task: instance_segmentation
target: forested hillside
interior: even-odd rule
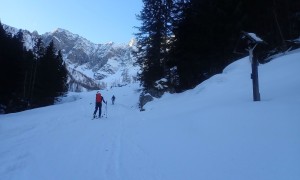
[[[140,66],[143,67],[139,77],[140,81],[144,88],[144,94],[150,93],[153,97],[158,97],[166,91],[173,92],[181,92],[194,87],[201,82],[214,75],[221,72],[228,64],[239,58],[247,55],[247,42],[240,42],[243,38],[241,31],[251,32],[256,34],[264,40],[265,44],[255,49],[254,56],[262,63],[269,61],[274,54],[285,52],[298,46],[293,40],[299,38],[300,34],[300,2],[295,0],[198,0],[143,0],[144,6],[138,17],[142,25],[138,28],[139,32],[136,35],[139,49],[136,55]],[[161,82],[160,86],[157,85]]]
[[[5,31],[1,23],[0,24],[0,103],[0,113],[8,113],[21,111],[27,109],[54,104],[57,98],[63,95],[67,92],[67,71],[62,58],[61,52],[56,50],[52,42],[46,47],[43,45],[40,39],[36,41],[33,50],[28,50],[24,47],[23,40],[23,35],[21,31],[15,35],[10,34]]]

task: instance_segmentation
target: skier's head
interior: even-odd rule
[[[101,94],[100,91],[97,91],[96,95],[97,94]]]

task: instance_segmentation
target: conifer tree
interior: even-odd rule
[[[56,97],[65,95],[68,90],[67,80],[68,78],[68,73],[65,62],[63,61],[63,57],[61,51],[59,50],[55,60],[56,67],[55,69],[57,70],[56,73],[57,78],[56,83],[57,81],[56,85],[57,85],[55,90],[56,92]]]
[[[154,88],[154,82],[162,78],[166,75],[166,64],[168,44],[170,33],[170,23],[167,21],[170,21],[170,8],[172,4],[172,0],[143,0],[144,6],[141,12],[138,16],[138,20],[142,21],[142,25],[137,29],[140,31],[136,34],[137,38],[137,43],[138,51],[136,55],[138,63],[143,71],[139,74],[139,78],[143,87],[147,90]]]
[[[37,73],[39,63],[42,56],[44,56],[45,50],[43,42],[41,38],[39,38],[35,40],[35,44],[32,50],[34,55],[34,57],[31,64],[29,82],[29,91],[28,89],[29,94],[28,97],[29,101],[29,105],[33,107],[37,105],[35,105],[37,89],[36,87]]]
[[[23,34],[21,30],[14,36],[6,32],[0,23],[0,85],[0,97],[1,113],[5,112],[5,113],[21,111],[27,108],[26,100],[27,96],[28,84],[28,78],[27,74],[33,55],[31,52],[26,50],[23,46]]]
[[[6,113],[22,111],[28,108],[38,107],[53,104],[57,97],[64,95],[68,91],[67,82],[67,70],[64,63],[61,52],[57,52],[52,41],[48,47],[44,49],[41,39],[38,39],[35,46],[32,51],[28,51],[24,48],[23,35],[21,30],[15,35],[8,34],[4,29],[0,22],[0,113]]]
[[[67,72],[60,50],[56,56],[56,52],[53,41],[52,40],[49,45],[47,47],[43,56],[39,59],[37,71],[36,93],[36,98],[39,104],[43,106],[50,105],[52,105],[55,101],[57,97],[65,94],[67,90]]]
[[[192,88],[213,75],[221,72],[223,68],[236,59],[248,54],[234,54],[234,50],[241,33],[241,31],[254,32],[267,42],[267,46],[258,47],[255,54],[261,61],[272,53],[278,53],[278,51],[284,51],[288,49],[287,41],[299,37],[299,29],[300,19],[299,21],[300,3],[296,0],[267,0],[263,1],[257,0],[197,0],[191,0],[183,3],[181,14],[174,24],[174,41],[171,52],[170,65],[176,66],[179,77],[179,84],[176,89],[180,91]]]

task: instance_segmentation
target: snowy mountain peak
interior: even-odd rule
[[[79,37],[79,35],[73,33],[65,29],[59,28],[56,29],[50,33],[55,34],[66,34],[66,35],[75,37]]]
[[[60,28],[56,28],[56,29],[52,31],[52,33],[59,32],[63,32],[67,31],[67,30]]]
[[[98,85],[90,89],[97,89],[116,85],[117,84],[124,84],[134,81],[137,71],[135,71],[137,68],[133,66],[134,60],[131,54],[132,49],[129,45],[121,44],[116,44],[111,42],[104,44],[95,44],[88,40],[78,35],[72,33],[66,30],[60,29],[45,37],[46,41],[53,40],[56,47],[62,51],[64,59],[68,65],[71,73],[77,71],[76,75],[82,74],[90,80],[85,79],[84,82],[93,82]],[[130,72],[130,78],[125,81],[123,77],[126,73],[124,72]],[[71,89],[74,90],[82,90],[82,88]],[[129,70],[129,68],[133,68],[135,70]],[[80,79],[84,77],[76,78],[74,79]],[[74,87],[73,85],[70,86]]]
[[[53,31],[40,35],[35,31],[32,33],[23,29],[24,35],[24,41],[27,49],[32,49],[35,41],[39,38],[41,38],[46,46],[52,41],[53,41],[57,50],[61,50],[64,59],[68,67],[69,73],[70,91],[82,91],[96,89],[125,84],[135,81],[138,68],[133,65],[135,60],[132,55],[132,48],[130,45],[122,44],[116,44],[112,42],[104,44],[96,44],[80,36],[62,28],[58,28]],[[19,30],[13,27],[5,26],[7,31],[15,35]]]

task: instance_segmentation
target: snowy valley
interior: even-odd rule
[[[70,92],[61,103],[56,105],[12,114],[0,115],[0,177],[4,180],[22,180],[26,179],[35,180],[64,180],[68,179],[77,180],[87,179],[120,180],[242,180],[300,180],[300,82],[299,70],[300,66],[300,52],[296,50],[284,56],[279,57],[267,64],[259,65],[259,74],[261,102],[252,102],[251,66],[248,57],[244,58],[233,63],[224,69],[223,73],[216,75],[199,85],[194,89],[178,94],[166,94],[160,99],[156,99],[145,106],[146,111],[140,112],[137,106],[140,88],[137,82],[126,86],[109,88],[101,91],[105,99],[109,102],[107,106],[107,118],[92,120],[96,91],[86,92]],[[112,95],[116,95],[116,104],[111,106],[110,99]]]

